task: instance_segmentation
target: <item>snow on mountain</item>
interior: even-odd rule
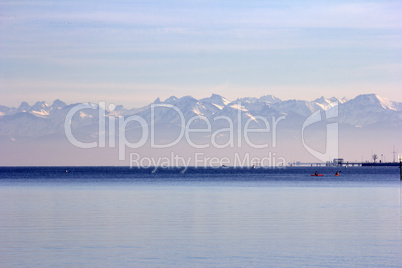
[[[286,100],[288,101],[284,101],[272,104],[273,108],[286,114],[291,114],[293,113],[298,114],[304,116],[308,116],[312,114],[314,112],[320,109],[322,107],[317,104],[316,103],[302,100]]]
[[[216,94],[212,94],[211,97],[201,99],[199,102],[205,109],[209,111],[209,114],[214,114],[219,111],[223,109],[224,107],[230,103],[230,101],[225,98],[221,96]]]
[[[378,100],[383,108],[386,109],[395,110],[393,111],[398,111],[398,107],[399,108],[396,103],[385,98],[383,98],[377,95],[375,95]]]
[[[390,110],[396,111],[397,110],[394,106],[394,104],[390,101],[382,98],[377,95],[373,94],[367,94],[363,95],[360,95],[349,101],[345,103],[343,103],[343,107],[344,107],[348,108],[348,112],[355,111],[361,111],[363,110],[367,112]]]
[[[215,114],[214,113],[214,118],[221,117],[230,118],[232,123],[236,126],[240,123],[239,120],[240,118],[242,125],[250,119],[254,121],[254,122],[258,122],[255,117],[256,114],[251,113],[242,103],[238,103],[232,102],[227,105],[220,111]],[[227,120],[218,120],[222,123],[228,127],[227,124],[228,124]]]
[[[106,110],[99,113],[97,104],[87,103],[86,108],[81,110],[73,117],[72,126],[84,136],[97,135],[99,115],[112,116],[124,116],[137,115],[145,119],[146,123],[151,124],[151,113],[154,112],[154,124],[166,126],[183,127],[180,115],[178,110],[182,113],[186,122],[192,118],[197,117],[207,118],[213,125],[212,127],[228,127],[226,120],[213,120],[219,116],[230,118],[235,125],[240,115],[243,124],[250,119],[258,124],[262,123],[259,118],[263,117],[269,120],[273,117],[287,116],[283,123],[288,127],[299,127],[307,117],[317,111],[325,111],[338,105],[339,114],[337,122],[355,127],[374,126],[378,124],[385,126],[402,126],[402,103],[389,100],[374,94],[360,95],[351,100],[321,97],[313,101],[295,100],[287,100],[283,101],[273,96],[269,95],[258,98],[244,98],[231,102],[222,96],[214,94],[212,96],[198,100],[190,96],[179,98],[172,96],[161,102],[158,97],[153,103],[143,107],[128,110],[119,104],[110,111]],[[0,106],[0,136],[11,137],[21,136],[28,137],[37,137],[57,133],[64,133],[64,122],[68,111],[77,104],[67,105],[60,100],[55,100],[51,106],[44,101],[36,102],[32,107],[24,101],[18,108],[11,108],[4,106]],[[193,121],[192,128],[205,128],[205,121],[199,118]],[[162,105],[173,105],[177,110],[167,106]]]
[[[331,97],[329,100],[332,102],[338,102],[339,104],[349,101],[349,99],[345,97],[344,97],[340,99],[335,97]]]
[[[367,109],[372,108],[370,109],[380,110],[378,109],[392,110],[396,111],[397,110],[393,102],[379,96],[375,94],[366,94],[364,95],[360,95],[353,99],[353,100],[349,101],[349,104],[353,104],[355,108],[362,109],[362,108]]]
[[[215,104],[221,106],[225,106],[231,102],[225,98],[221,96],[216,94],[212,94],[211,97],[207,98],[204,98],[199,101],[205,103],[210,103]]]
[[[260,97],[259,100],[267,103],[274,103],[281,102],[282,100],[272,95],[267,95]]]
[[[211,97],[207,98],[204,98],[200,100],[200,103],[205,104],[211,104],[213,105],[220,110],[222,110],[222,108],[230,103],[230,101],[225,98],[221,96],[216,94],[212,94]]]
[[[272,95],[266,95],[259,98],[254,97],[250,97],[240,98],[233,102],[239,103],[237,102],[239,102],[251,104],[252,103],[260,103],[271,104],[281,102],[281,99],[278,98]]]
[[[280,102],[281,100],[271,95],[266,95],[259,98],[251,97],[241,98],[234,101],[230,104],[236,104],[241,103],[241,105],[245,107],[250,113],[254,114],[265,113],[266,111],[271,109],[271,104]]]
[[[398,108],[401,103],[394,102],[380,97],[380,96],[373,94],[367,94],[363,95],[360,95],[349,101],[342,103],[339,107],[339,122],[345,123],[356,126],[359,126],[372,125],[370,124],[389,122],[389,124],[401,124],[402,118],[402,112]]]
[[[44,118],[45,118],[49,115],[50,105],[43,101],[42,102],[38,102],[36,103],[30,108],[29,112],[34,115]]]
[[[334,97],[330,98],[331,99],[326,99],[326,98],[322,96],[322,97],[315,100],[312,102],[314,103],[320,107],[320,109],[325,110],[325,111],[331,109],[331,108],[336,106],[340,103],[342,103],[342,101]]]
[[[148,124],[163,124],[170,123],[173,125],[181,125],[182,121],[181,116],[176,109],[178,109],[186,120],[187,120],[194,116],[203,116],[207,111],[204,106],[201,105],[198,100],[190,96],[185,96],[179,99],[179,98],[172,96],[160,103],[151,103],[155,105],[150,105],[146,106],[139,110],[135,112],[135,114],[145,119]],[[151,122],[151,116],[153,112],[154,118],[153,122]],[[172,108],[172,106],[176,108]]]
[[[16,137],[40,137],[48,135],[54,133],[54,129],[50,121],[43,118],[30,113],[25,112],[22,112],[1,118],[0,125],[0,136],[13,138]]]
[[[262,113],[266,110],[271,108],[271,105],[265,102],[262,102],[257,99],[254,101],[255,100],[251,100],[247,99],[249,100],[244,100],[240,102],[246,109],[252,113],[253,113],[257,114]]]

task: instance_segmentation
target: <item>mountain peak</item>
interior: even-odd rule
[[[387,110],[394,110],[394,111],[398,110],[396,106],[395,107],[395,102],[389,100],[385,98],[383,98],[376,94],[361,94],[356,97],[350,101],[356,105],[363,106],[369,106],[381,108]]]
[[[123,105],[119,105],[115,106],[115,107],[113,111],[117,112],[121,112],[126,110]]]
[[[160,104],[161,102],[160,98],[159,97],[156,99],[155,100],[153,103],[154,104]]]
[[[47,107],[50,105],[45,101],[40,101],[36,102],[33,106],[33,107],[36,106]]]
[[[224,98],[220,95],[213,93],[210,98],[213,99],[221,99]]]
[[[381,102],[381,97],[375,94],[363,94],[356,96],[353,100],[361,102],[365,102],[370,103],[372,104]]]
[[[382,97],[380,97],[376,94],[372,93],[368,94],[361,94],[355,97],[355,99],[367,100],[374,101],[380,101],[378,100]]]
[[[166,103],[170,104],[178,100],[178,98],[174,96],[172,96],[168,98],[163,102]]]
[[[220,106],[225,106],[231,102],[229,101],[225,98],[220,95],[216,94],[212,94],[211,97],[207,98],[204,98],[200,100],[202,102],[209,103]]]
[[[45,117],[49,115],[49,112],[50,108],[49,104],[44,101],[38,101],[31,107],[29,111],[30,113],[40,117]]]
[[[272,95],[265,95],[261,97],[260,96],[259,100],[262,101],[269,103],[274,103],[279,102],[282,100]]]
[[[327,102],[328,100],[323,96],[321,96],[321,97],[314,100],[316,102]]]
[[[340,101],[339,99],[335,97],[332,97],[328,100],[333,103],[333,102],[337,102],[341,103],[341,99]]]
[[[55,99],[57,100],[54,100],[52,105],[50,106],[53,108],[60,109],[65,107],[66,106],[67,106],[65,102],[64,102],[59,99]]]
[[[32,110],[36,111],[38,110],[47,109],[49,108],[49,104],[44,101],[39,101],[37,102],[32,106],[30,110],[32,111]]]
[[[194,100],[198,101],[198,100],[189,95],[185,96],[184,96],[178,100]]]
[[[27,112],[31,107],[28,103],[24,101],[24,103],[23,101],[17,109],[19,112]]]

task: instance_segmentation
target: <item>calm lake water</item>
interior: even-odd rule
[[[11,168],[1,167],[0,172],[0,267],[252,267],[402,267],[402,215],[401,186],[398,167],[379,168],[361,167],[342,169],[341,176],[335,177],[335,168],[322,168],[244,169],[223,168],[213,169],[188,169],[182,174],[183,168],[153,170],[119,167],[61,167]],[[324,177],[310,177],[316,170]]]

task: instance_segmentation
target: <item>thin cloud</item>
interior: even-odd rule
[[[213,88],[223,84],[249,92],[261,88],[300,88],[304,94],[316,95],[314,91],[305,88],[319,88],[325,85],[331,91],[336,85],[351,89],[353,84],[357,89],[364,83],[375,85],[381,95],[380,83],[385,88],[394,88],[401,81],[395,78],[402,72],[398,67],[392,67],[390,75],[385,67],[394,66],[400,59],[402,44],[402,21],[400,15],[402,4],[398,1],[324,1],[298,1],[294,3],[273,1],[177,1],[173,4],[165,1],[137,1],[133,2],[87,1],[2,1],[0,11],[0,75],[3,82],[7,78],[7,84],[2,83],[2,99],[16,97],[15,92],[38,94],[53,92],[63,94],[71,89],[72,95],[93,94],[97,88],[112,98],[130,89],[137,94],[139,99],[148,94],[163,97],[164,92],[180,95],[186,88],[196,95],[208,88]],[[105,89],[115,83],[117,94],[109,92]],[[144,85],[146,91],[135,85]],[[352,89],[350,94],[355,95]]]

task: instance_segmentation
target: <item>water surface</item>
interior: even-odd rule
[[[335,177],[336,168],[234,169],[230,168],[201,169],[189,168],[183,173],[184,168],[166,169],[131,169],[123,167],[58,167],[12,168],[2,167],[0,173],[0,267],[131,267],[164,267],[168,266],[191,267],[252,267],[271,266],[294,267],[298,266],[327,267],[351,266],[356,267],[400,267],[402,263],[401,185],[398,168],[354,168],[342,169],[341,176]],[[310,177],[318,169],[325,177]]]

